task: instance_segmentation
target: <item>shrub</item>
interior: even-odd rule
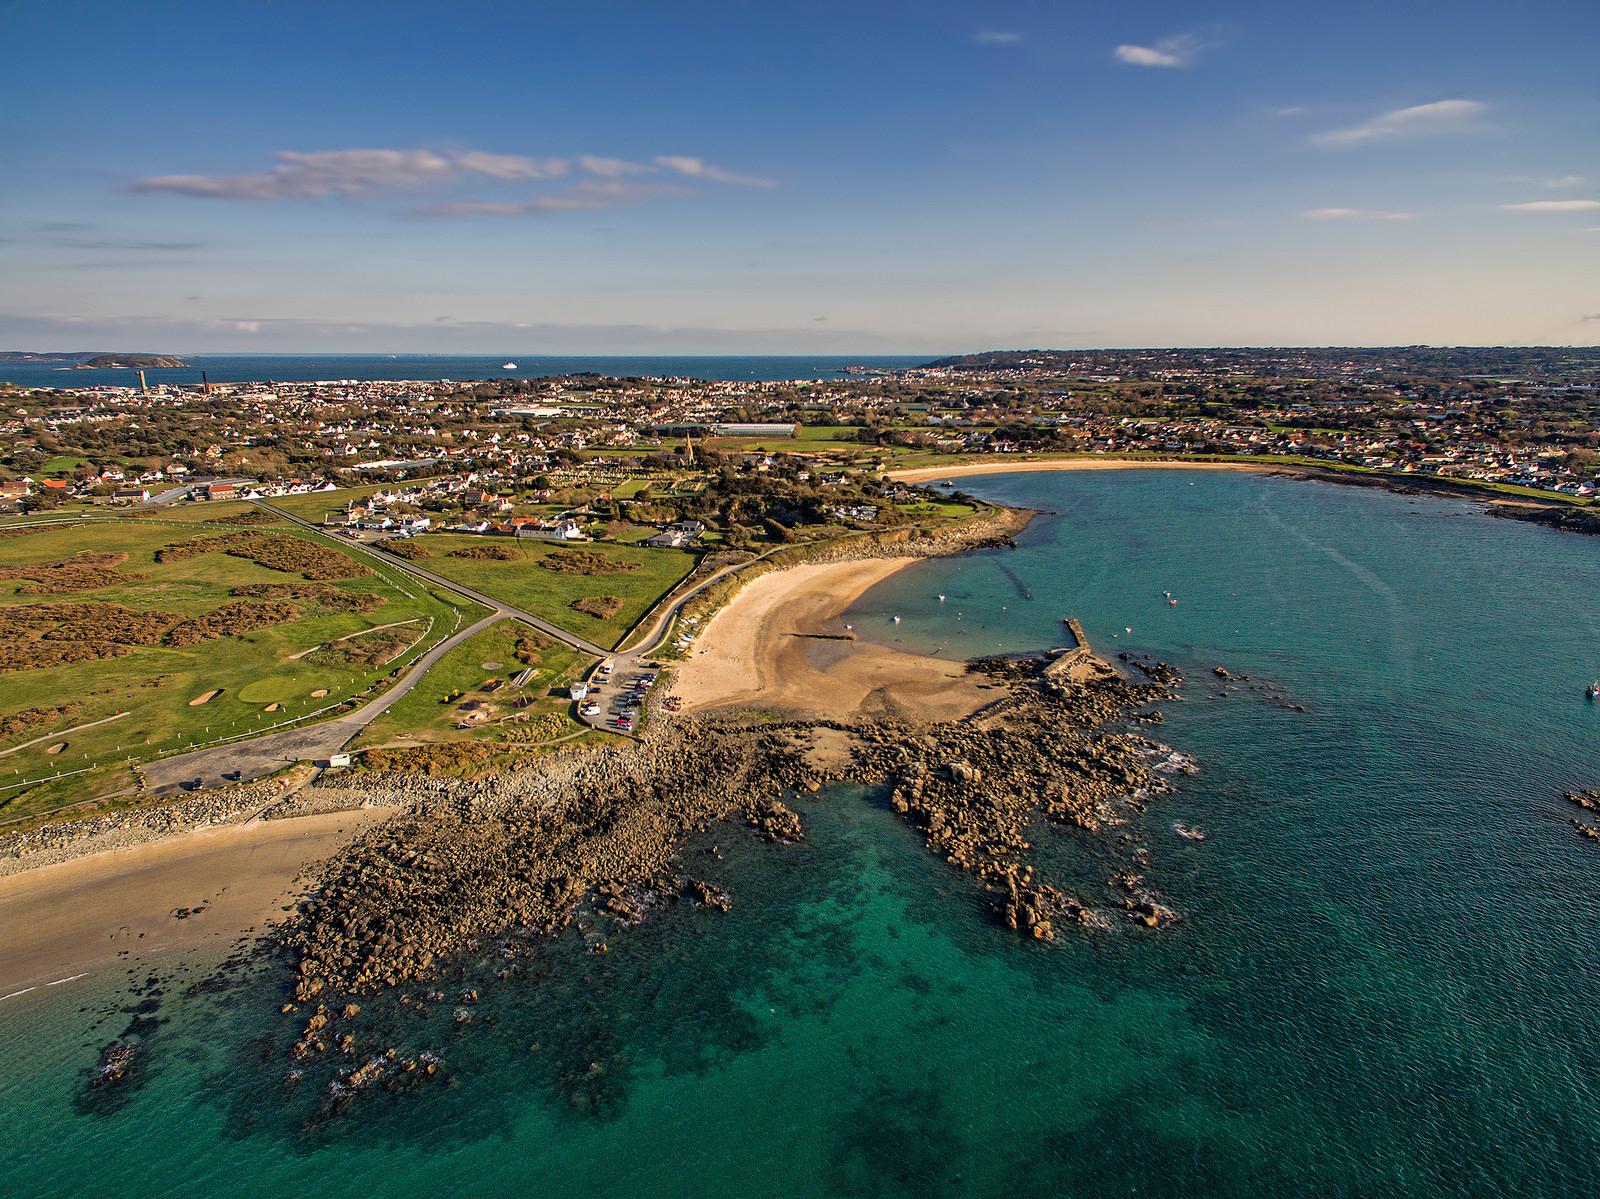
[[[181,618],[176,613],[134,610],[108,603],[74,603],[34,604],[0,608],[0,671],[39,669],[82,661],[104,660],[124,656],[135,646],[158,644],[169,625]]]
[[[514,547],[506,545],[485,544],[462,547],[452,551],[449,556],[457,558],[479,560],[513,561],[522,558],[520,552]]]
[[[0,579],[20,579],[29,581],[16,589],[17,594],[47,594],[98,589],[115,584],[138,580],[144,576],[119,572],[114,568],[127,561],[128,554],[119,552],[88,552],[55,562],[0,567]]]
[[[420,541],[414,540],[390,540],[382,543],[379,548],[393,556],[408,561],[418,561],[427,559],[433,556],[432,550]]]
[[[156,552],[155,559],[161,563],[174,562],[212,552],[219,552],[254,561],[260,565],[288,573],[298,573],[308,580],[330,580],[363,577],[371,573],[368,568],[335,549],[293,535],[241,532],[222,536],[194,538],[164,547]]]
[[[169,646],[180,647],[195,645],[204,641],[244,633],[297,619],[302,612],[295,604],[284,602],[249,603],[236,602],[224,605],[207,613],[185,620],[168,631],[165,641]]]
[[[572,602],[571,607],[578,611],[602,620],[608,620],[616,615],[622,608],[624,604],[623,598],[615,595],[601,595],[581,598]]]
[[[621,561],[594,551],[562,549],[553,551],[541,560],[540,565],[553,572],[589,575],[620,574],[638,569],[638,563]]]

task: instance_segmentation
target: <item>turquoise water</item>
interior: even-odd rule
[[[1144,471],[998,477],[966,485],[988,496],[1050,509],[1013,550],[914,566],[868,594],[849,619],[870,636],[957,654],[1040,648],[1059,641],[1061,616],[1078,615],[1101,650],[1158,653],[1189,677],[1160,734],[1202,767],[1151,809],[1149,877],[1184,919],[1155,935],[1130,926],[1041,949],[989,925],[969,881],[931,857],[875,797],[854,790],[806,800],[807,844],[774,850],[729,829],[690,851],[685,869],[733,889],[732,913],[679,908],[611,941],[606,957],[584,955],[576,935],[539,951],[519,978],[495,982],[491,957],[468,967],[484,998],[470,1025],[402,1023],[405,1048],[436,1045],[453,1080],[322,1119],[317,1096],[284,1085],[255,971],[238,967],[228,988],[185,995],[201,964],[164,969],[152,996],[142,974],[0,1005],[0,1173],[11,1195],[279,1195],[357,1186],[366,1194],[713,1195],[1592,1195],[1600,1145],[1593,970],[1600,934],[1600,848],[1571,831],[1561,788],[1600,785],[1600,712],[1580,692],[1600,670],[1600,541],[1489,519],[1464,503],[1248,475]],[[113,1107],[83,1103],[81,1081],[101,1047],[135,1020],[146,1022],[149,1070]],[[1043,856],[1087,898],[1101,898],[1109,863],[1062,831],[1040,837]],[[1210,673],[1219,663],[1252,681],[1224,685]],[[1177,837],[1178,820],[1206,830],[1203,844]]]

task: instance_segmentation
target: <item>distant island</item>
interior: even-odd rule
[[[140,369],[179,368],[189,365],[185,359],[177,356],[134,353],[0,351],[0,363],[23,363],[43,365],[59,365],[68,369]]]

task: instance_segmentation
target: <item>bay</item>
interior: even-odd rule
[[[851,788],[804,800],[807,843],[775,850],[729,828],[690,848],[684,869],[732,889],[731,913],[679,907],[590,956],[575,933],[542,949],[517,978],[495,981],[492,954],[467,971],[484,996],[465,1027],[442,1016],[415,1036],[437,1046],[453,1082],[323,1116],[324,1097],[297,1092],[271,1042],[256,1040],[274,1010],[269,964],[235,968],[228,989],[184,993],[211,965],[196,960],[135,977],[106,976],[0,1004],[0,1167],[13,1195],[289,1195],[349,1182],[374,1195],[1124,1195],[1575,1196],[1593,1194],[1600,1056],[1589,1028],[1600,913],[1600,848],[1573,832],[1563,789],[1600,785],[1600,710],[1581,691],[1600,670],[1600,541],[1488,518],[1472,503],[1226,471],[1135,470],[1011,475],[961,481],[968,491],[1045,510],[1015,548],[917,564],[870,591],[848,617],[865,636],[927,653],[1027,652],[1060,643],[1062,617],[1079,617],[1101,653],[1155,654],[1184,670],[1183,702],[1168,704],[1159,737],[1199,763],[1133,832],[1151,849],[1150,880],[1183,919],[1154,934],[1130,924],[1040,948],[994,926],[970,881],[931,856],[875,795]],[[82,1083],[101,1046],[141,1020],[148,1072],[116,1102],[85,1101]],[[1063,831],[1039,839],[1044,866],[1091,902],[1108,899],[1109,858]],[[1175,822],[1204,829],[1204,843],[1178,837]]]

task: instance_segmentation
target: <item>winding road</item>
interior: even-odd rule
[[[190,751],[139,766],[144,794],[159,795],[215,787],[262,777],[299,761],[325,759],[338,752],[418,684],[433,665],[465,640],[503,619],[515,619],[598,660],[612,661],[611,682],[595,688],[594,695],[602,700],[601,712],[592,717],[576,715],[588,727],[619,733],[606,725],[605,689],[619,690],[639,670],[639,662],[657,651],[684,605],[727,576],[745,569],[787,547],[775,547],[747,561],[722,567],[665,604],[627,637],[633,648],[611,651],[542,618],[463,585],[415,563],[387,555],[362,543],[340,541],[339,548],[367,556],[385,567],[471,599],[489,609],[488,615],[450,635],[418,658],[395,683],[375,699],[342,716]],[[254,500],[258,507],[303,528],[327,537],[322,527],[262,500]]]
[[[596,659],[609,655],[607,649],[533,614],[507,604],[414,563],[396,558],[359,543],[340,543],[342,551],[363,554],[390,569],[466,597],[489,609],[488,615],[450,635],[422,655],[381,696],[342,716],[203,748],[144,764],[139,768],[145,794],[166,794],[181,790],[197,790],[262,777],[297,761],[325,759],[340,750],[413,688],[433,665],[458,645],[502,619],[515,619]],[[292,523],[325,536],[324,528],[258,499],[256,506]]]

